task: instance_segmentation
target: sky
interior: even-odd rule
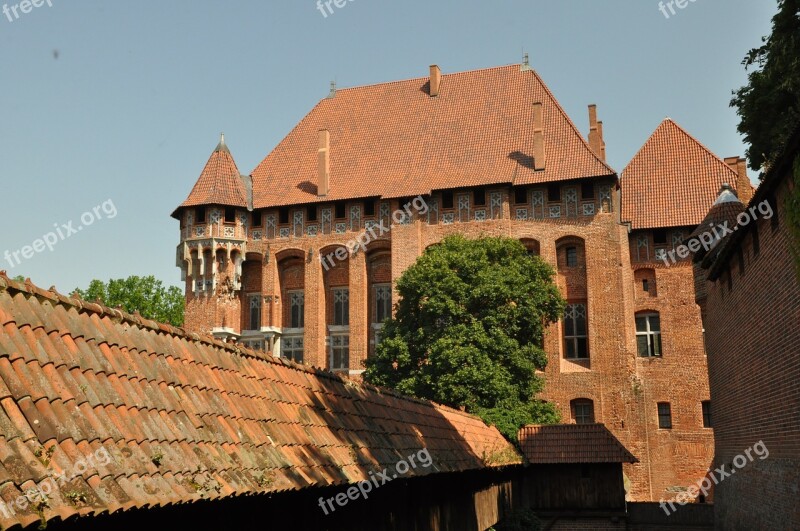
[[[440,64],[444,74],[521,62],[523,51],[584,135],[588,134],[587,104],[596,103],[604,128],[609,162],[619,173],[665,117],[675,120],[720,157],[745,154],[735,110],[728,106],[732,91],[747,82],[741,58],[767,34],[778,4],[772,0],[683,0],[661,11],[655,0],[484,0],[341,0],[323,15],[315,0],[156,1],[36,0],[40,7],[18,5],[21,0],[0,0],[0,210],[0,268],[68,294],[94,280],[153,274],[167,285],[181,285],[175,254],[180,229],[170,213],[186,198],[223,131],[241,172],[248,174],[329,91],[330,81],[348,87],[427,76],[429,64]]]

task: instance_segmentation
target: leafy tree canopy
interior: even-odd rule
[[[394,318],[385,323],[376,355],[366,361],[365,380],[374,384],[394,388],[404,393],[456,407],[462,407],[496,426],[508,438],[516,440],[518,428],[524,424],[557,422],[559,417],[554,405],[535,399],[544,381],[534,372],[545,367],[548,358],[542,347],[544,327],[562,316],[566,304],[553,280],[554,270],[538,257],[530,257],[520,241],[507,238],[484,238],[472,241],[456,234],[427,250],[396,282],[400,298]]]
[[[772,32],[770,36],[762,38],[762,46],[750,50],[742,62],[746,69],[754,69],[748,74],[748,84],[734,92],[731,106],[736,107],[741,120],[738,129],[750,146],[747,152],[750,168],[759,170],[778,155],[789,136],[800,122],[800,0],[778,0],[779,11],[772,20]]]
[[[136,310],[145,318],[178,326],[183,326],[185,301],[183,292],[180,288],[173,286],[165,288],[162,283],[153,276],[142,277],[136,276],[131,276],[126,279],[111,279],[106,283],[99,280],[92,280],[87,290],[75,289],[76,293],[83,299],[90,301],[99,300],[109,307],[121,307],[125,312],[132,313]]]

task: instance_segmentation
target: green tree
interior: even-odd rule
[[[142,277],[136,276],[131,276],[126,279],[111,279],[106,283],[99,280],[92,280],[87,290],[75,289],[76,293],[84,300],[92,301],[99,300],[108,307],[121,307],[125,312],[132,313],[137,310],[143,317],[177,326],[183,326],[185,302],[184,295],[180,288],[173,286],[165,288],[162,283],[153,276]]]
[[[511,440],[516,440],[518,428],[524,424],[557,422],[559,417],[553,405],[534,398],[542,390],[543,380],[534,372],[545,367],[548,358],[542,347],[544,327],[562,317],[565,303],[553,281],[554,269],[537,257],[530,257],[520,241],[506,238],[484,238],[472,241],[456,234],[427,250],[396,282],[400,298],[394,318],[386,321],[376,355],[366,361],[365,380],[374,384],[394,388],[406,394],[432,400],[476,414],[497,428]]]
[[[749,51],[742,63],[746,69],[752,69],[748,76],[748,83],[733,93],[732,106],[737,108],[737,113],[741,118],[738,129],[750,146],[746,154],[752,169],[759,170],[777,156],[790,135],[800,122],[800,0],[778,0],[778,12],[772,20],[772,34],[762,38],[762,45]]]

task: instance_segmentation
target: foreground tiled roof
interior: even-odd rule
[[[638,461],[616,438],[603,424],[564,424],[562,425],[531,425],[523,427],[519,432],[519,440],[523,453],[529,462],[533,464],[609,463],[634,463]]]
[[[56,473],[84,472],[49,495],[47,503],[11,513],[0,511],[0,525],[4,529],[46,520],[247,494],[283,491],[366,480],[369,473],[391,466],[420,449],[427,448],[435,466],[411,468],[408,476],[483,468],[520,462],[520,457],[496,429],[467,414],[427,402],[410,399],[377,388],[344,382],[332,374],[296,365],[93,304],[13,281],[0,271],[0,496],[9,507],[22,493]],[[110,463],[83,470],[76,463],[104,447],[111,456]]]
[[[236,164],[224,140],[224,135],[207,162],[200,176],[186,200],[181,204],[179,208],[201,205],[218,205],[248,208],[247,192]]]
[[[663,121],[623,171],[620,180],[622,192],[622,220],[631,222],[633,229],[655,228],[685,226],[696,226],[701,222],[716,198],[722,183],[729,183],[735,190],[737,185],[737,173],[729,166],[668,117]]]
[[[429,193],[433,190],[475,185],[502,183],[528,184],[616,174],[613,170],[596,156],[537,74],[532,70],[514,65],[442,76],[439,97],[429,97],[429,78],[424,78],[339,90],[331,98],[323,99],[253,171],[255,208],[317,202],[318,130],[330,130],[330,192],[324,201],[375,196],[396,197]],[[533,148],[533,103],[543,103],[546,169],[535,172],[532,166]]]

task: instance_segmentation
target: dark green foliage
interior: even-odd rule
[[[396,281],[400,298],[394,319],[386,321],[376,355],[367,360],[366,381],[455,407],[462,407],[496,426],[508,438],[515,440],[518,428],[524,424],[558,422],[558,414],[553,406],[534,399],[544,383],[534,372],[545,367],[547,358],[541,346],[546,324],[558,320],[563,314],[565,303],[553,281],[554,269],[537,257],[530,257],[519,241],[506,238],[488,238],[469,240],[461,236],[451,236],[429,249]]]
[[[791,134],[800,122],[800,0],[778,0],[779,12],[774,16],[771,36],[762,38],[762,46],[752,49],[742,62],[746,69],[754,68],[748,76],[748,84],[734,92],[731,106],[736,107],[741,120],[738,129],[750,146],[747,152],[750,168],[759,170],[778,155]]]
[[[112,308],[121,307],[125,312],[132,313],[136,310],[145,318],[178,326],[183,326],[185,301],[183,292],[180,288],[173,286],[166,289],[160,281],[151,276],[144,277],[132,276],[125,279],[112,279],[105,283],[99,280],[92,280],[87,290],[75,289],[76,293],[83,299],[92,302],[99,299],[105,305]]]

